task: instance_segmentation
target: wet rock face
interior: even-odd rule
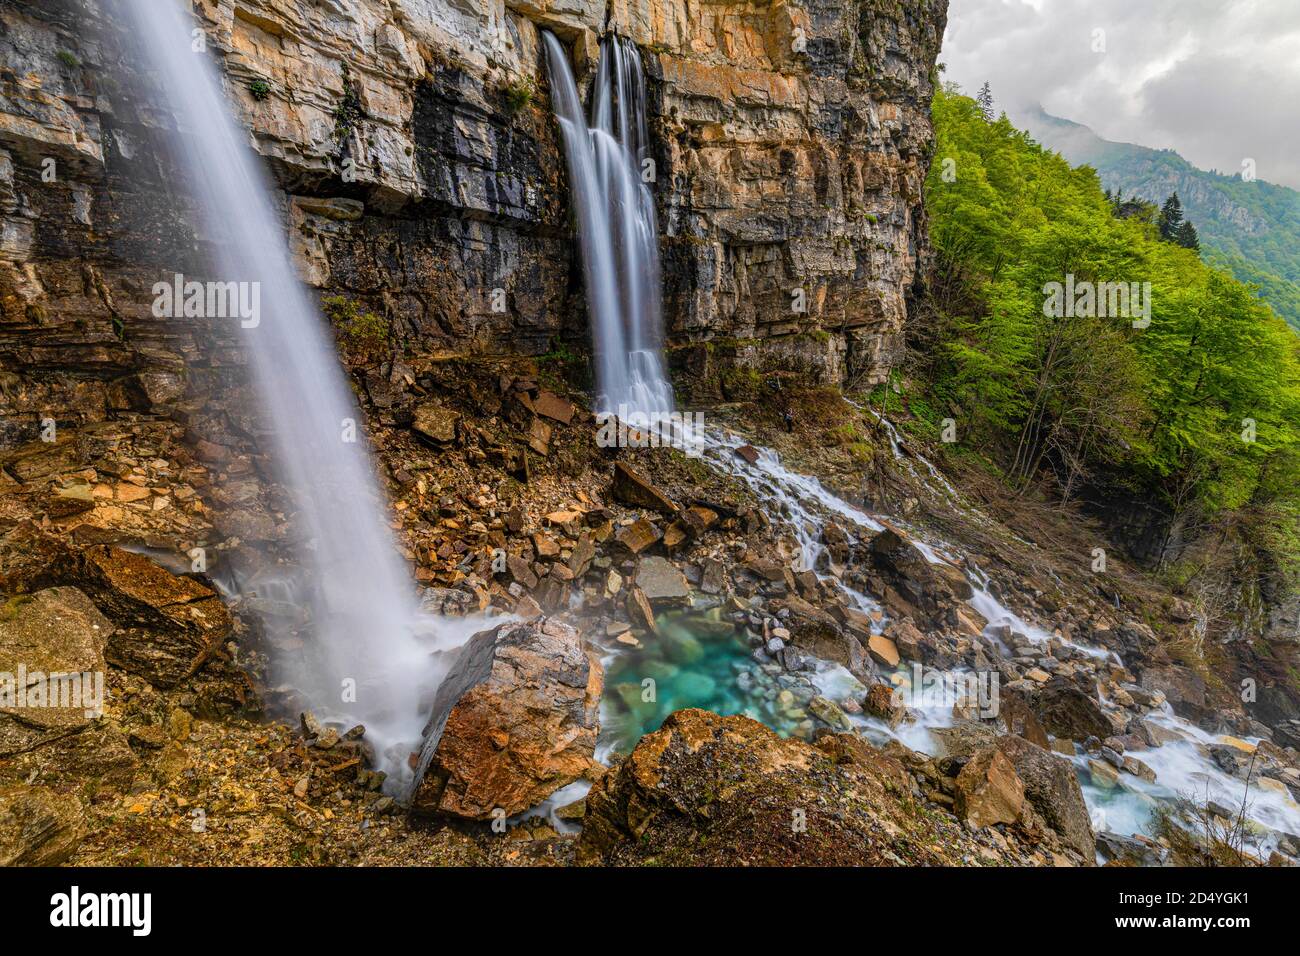
[[[581,344],[587,336],[564,161],[552,110],[539,29],[552,28],[567,43],[581,86],[592,77],[606,5],[508,3],[503,14],[482,0],[357,1],[346,6],[220,0],[199,7],[209,49],[225,73],[230,100],[284,191],[279,198],[298,272],[325,295],[341,295],[387,321],[390,346],[414,354],[542,353],[559,334]],[[653,187],[660,209],[668,341],[685,390],[715,395],[730,365],[802,371],[819,380],[879,379],[896,356],[910,288],[927,251],[921,189],[933,137],[928,114],[933,66],[946,16],[946,0],[814,0],[803,5],[614,4],[607,25],[638,43],[648,75]],[[13,67],[0,81],[0,367],[34,380],[30,389],[6,389],[0,408],[32,435],[42,409],[56,408],[92,421],[114,411],[172,406],[193,386],[226,380],[245,343],[236,328],[153,317],[151,286],[178,271],[201,280],[205,238],[167,157],[169,110],[128,68],[140,59],[108,0],[13,0],[0,9],[0,59]]]
[[[421,813],[442,813],[479,820],[490,819],[499,808],[509,816],[535,806],[555,791],[598,770],[593,757],[599,726],[599,702],[603,684],[603,669],[573,628],[554,620],[545,619],[519,624],[508,624],[472,637],[439,689],[425,735],[417,784],[411,796],[411,809]]]

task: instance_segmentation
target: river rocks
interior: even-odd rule
[[[1103,831],[1097,835],[1097,848],[1107,860],[1127,865],[1155,867],[1166,865],[1170,855],[1168,849],[1134,837],[1127,837],[1108,831]]]
[[[81,803],[76,796],[56,792],[46,787],[0,787],[0,866],[56,866],[67,861],[80,844],[84,828]]]
[[[625,610],[634,625],[640,627],[654,635],[659,633],[656,617],[647,597],[638,587],[632,587],[628,592],[625,601]]]
[[[840,705],[820,695],[816,695],[809,700],[807,706],[808,712],[834,730],[843,731],[851,731],[853,726],[847,715]]]
[[[423,813],[437,812],[484,821],[500,808],[509,816],[538,804],[554,791],[596,771],[593,755],[599,724],[599,703],[603,680],[602,668],[573,628],[551,619],[507,625],[478,634],[464,647],[438,692],[426,730],[416,785],[409,798],[412,810]]]
[[[1012,764],[996,748],[978,752],[965,763],[954,782],[956,810],[960,816],[973,826],[978,828],[1000,823],[1010,824],[1016,822],[1024,805],[1025,789]]]
[[[897,648],[893,641],[882,635],[872,635],[868,641],[867,648],[874,660],[881,665],[891,669],[897,667],[900,662],[900,656]]]
[[[909,776],[901,764],[852,735],[828,735],[813,746],[796,739],[785,739],[746,717],[723,717],[701,710],[680,710],[669,716],[660,730],[644,737],[625,761],[598,781],[587,796],[583,831],[577,846],[579,863],[673,865],[906,865],[952,861],[975,851],[970,836],[943,814],[921,817],[911,809]]]
[[[667,559],[655,555],[641,558],[637,568],[636,585],[651,605],[668,604],[684,604],[688,602],[690,591],[690,586],[684,574]]]
[[[1122,769],[1127,772],[1143,780],[1148,783],[1155,783],[1157,778],[1156,772],[1142,761],[1130,755],[1123,755]]]
[[[224,605],[214,592],[193,578],[175,576],[143,556],[111,546],[96,546],[85,550],[85,590],[119,627],[108,643],[106,657],[112,663],[146,677],[161,686],[172,686],[194,674],[231,631],[232,621]]]
[[[415,408],[412,429],[421,436],[436,444],[446,444],[454,441],[456,437],[456,424],[460,417],[459,413],[435,403],[425,403]]]
[[[895,727],[907,719],[907,712],[894,688],[885,683],[873,683],[861,703],[863,711],[867,714],[883,720],[891,727]]]

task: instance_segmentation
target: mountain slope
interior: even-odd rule
[[[1245,182],[1237,175],[1229,176],[1195,167],[1176,152],[1105,140],[1086,126],[1056,117],[1038,108],[1017,119],[1040,143],[1064,155],[1073,164],[1088,164],[1097,170],[1105,187],[1157,203],[1177,191],[1187,216],[1197,227],[1206,259],[1230,271],[1237,279],[1257,285],[1263,298],[1294,327],[1300,329],[1300,192],[1260,180]]]

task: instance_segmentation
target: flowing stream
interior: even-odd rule
[[[574,79],[562,45],[548,32],[545,37],[556,114],[565,140],[597,362],[599,411],[670,412],[674,399],[659,356],[662,337],[654,198],[640,174],[648,157],[643,73],[635,45],[616,37],[605,37],[591,95],[590,121],[585,120]],[[800,708],[815,693],[837,701],[866,691],[842,666],[818,661],[802,675],[779,674],[738,638],[716,599],[699,597],[693,609],[659,616],[660,637],[646,648],[609,650],[602,755],[627,748],[677,708],[691,706],[751,716],[784,733],[806,733],[811,725]],[[1243,784],[1208,761],[1202,748],[1219,739],[1178,718],[1167,705],[1150,716],[1175,738],[1136,755],[1157,772],[1156,784],[1125,773],[1118,784],[1092,773],[1086,753],[1073,757],[1095,828],[1126,835],[1144,831],[1158,802],[1188,795],[1237,807]],[[826,521],[842,522],[859,535],[883,529],[882,519],[830,493],[817,479],[787,469],[773,450],[760,449],[752,464],[735,453],[745,439],[713,428],[703,436],[703,458],[715,469],[740,477],[793,533],[800,549],[799,569],[818,569]],[[974,590],[969,604],[989,622],[985,632],[992,653],[1003,647],[998,635],[1007,628],[1045,649],[1054,635],[1021,617],[996,598],[985,575],[949,544],[912,535],[913,542],[928,561],[960,567]],[[914,749],[934,754],[940,745],[930,731],[953,724],[952,700],[914,703],[915,721],[891,730],[883,721],[859,715],[849,719],[861,732],[879,741],[895,736]],[[894,425],[871,409],[863,409],[884,425],[896,461],[977,522],[988,524],[928,459],[908,452]],[[1300,806],[1283,792],[1254,792],[1247,819],[1265,827],[1300,832]],[[821,571],[820,580],[839,590],[849,605],[883,622],[883,609],[874,598]],[[1063,641],[1074,653],[1100,660],[1119,660],[1107,649]],[[643,700],[640,681],[651,676],[662,690],[657,700]],[[890,677],[906,687],[911,677],[902,666]],[[968,673],[939,675],[964,680]]]
[[[305,694],[320,719],[366,726],[366,737],[395,787],[409,774],[406,757],[419,743],[426,705],[441,675],[430,651],[459,644],[481,621],[440,622],[420,612],[415,588],[386,524],[386,508],[355,404],[325,322],[296,278],[274,194],[245,129],[235,119],[223,93],[221,76],[209,54],[192,50],[193,17],[173,0],[122,0],[145,57],[175,119],[174,151],[201,207],[203,233],[212,239],[212,277],[222,282],[249,283],[261,300],[258,324],[244,329],[259,400],[274,432],[275,462],[295,501],[299,562],[306,573],[265,586],[292,605],[308,605],[311,615],[307,647],[301,658],[275,661],[280,678]]]

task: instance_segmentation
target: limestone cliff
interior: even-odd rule
[[[510,0],[200,0],[202,54],[220,60],[233,103],[281,188],[288,238],[305,281],[385,319],[390,346],[407,357],[547,351],[558,338],[585,349],[587,337],[563,162],[551,113],[539,29],[552,29],[569,47],[580,79],[590,79],[601,33],[615,29],[638,43],[649,74],[669,342],[680,391],[714,398],[730,367],[794,370],[821,380],[881,376],[894,357],[926,236],[920,192],[932,136],[928,113],[933,68],[946,14],[946,0],[827,0],[758,2]],[[42,414],[85,421],[116,411],[180,401],[191,382],[211,393],[240,360],[237,330],[153,318],[152,283],[178,272],[201,276],[204,242],[164,147],[178,125],[149,86],[111,0],[0,0],[0,393],[8,440],[30,439]]]

